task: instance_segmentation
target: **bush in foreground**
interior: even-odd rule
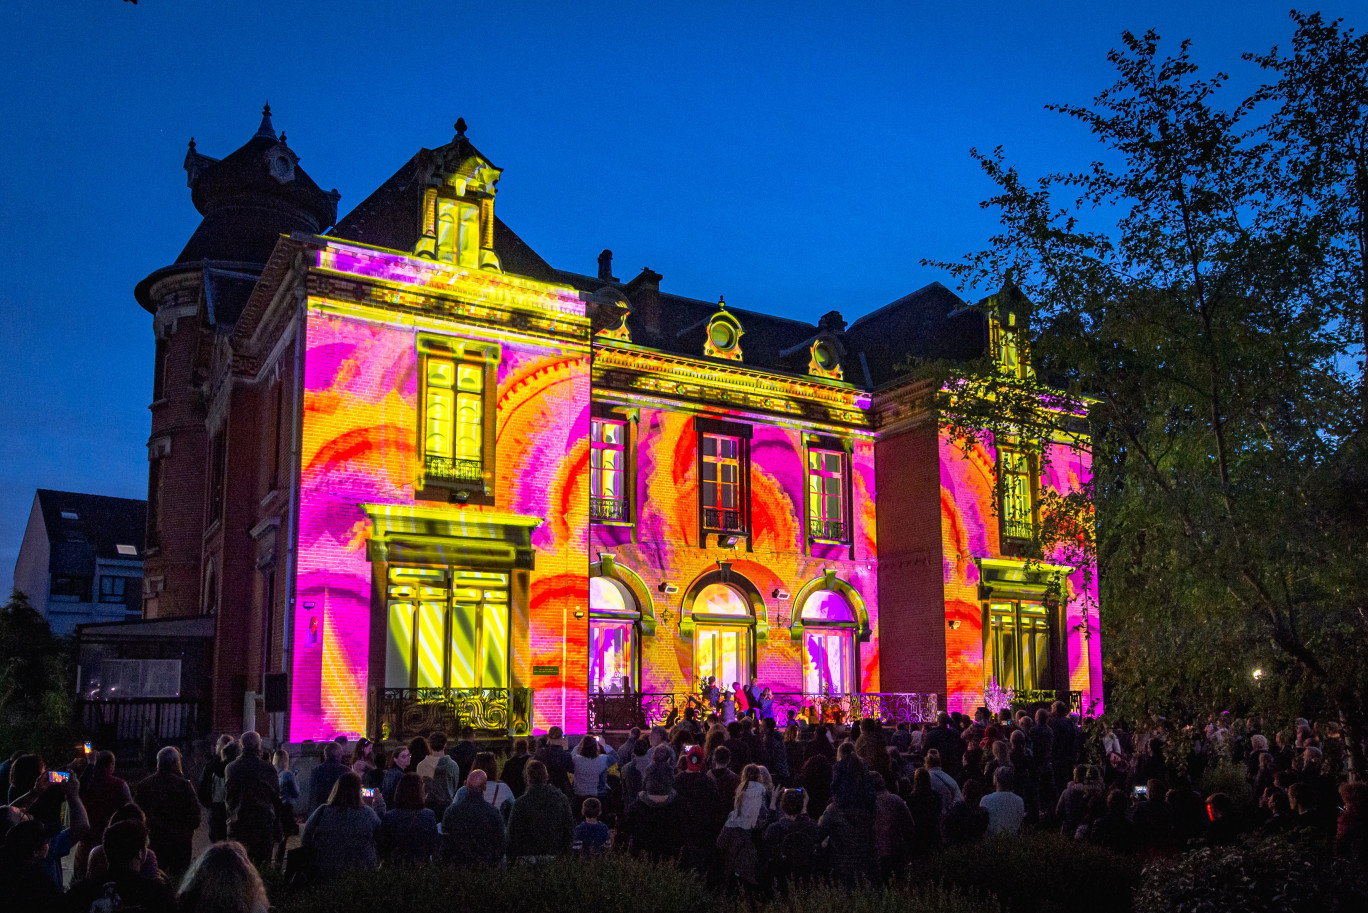
[[[274,892],[273,913],[327,913],[356,909],[427,909],[435,905],[468,913],[508,913],[512,911],[568,913],[597,913],[629,907],[654,913],[860,913],[998,913],[996,903],[968,899],[957,892],[936,886],[904,885],[885,890],[852,891],[823,884],[805,886],[784,899],[749,905],[737,898],[727,899],[705,889],[701,878],[670,865],[653,864],[623,856],[613,855],[591,859],[565,859],[544,865],[493,870],[460,869],[438,864],[416,869],[389,869],[355,874],[339,880],[290,893]]]
[[[1368,909],[1368,887],[1362,877],[1331,857],[1327,841],[1302,834],[1249,840],[1232,846],[1200,848],[1146,867],[1135,901],[1136,913],[1225,913],[1260,913],[1264,911],[1287,911],[1293,913],[1359,913]]]
[[[1125,911],[1131,908],[1131,896],[1140,878],[1140,866],[1136,861],[1083,842],[1044,832],[989,839],[977,844],[950,848],[938,855],[915,863],[908,873],[912,884],[941,884],[960,893],[992,903],[991,908],[1020,913],[1094,913],[1098,910]]]

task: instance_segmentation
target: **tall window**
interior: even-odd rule
[[[999,450],[999,478],[1001,489],[1000,529],[1002,538],[1024,540],[1034,538],[1034,462],[1030,454],[1003,446]]]
[[[859,690],[855,686],[855,612],[843,595],[835,590],[818,590],[808,597],[801,608],[801,618],[804,624],[803,637],[804,693],[814,695],[835,695],[852,693]]]
[[[275,490],[279,487],[280,453],[283,436],[284,412],[284,384],[283,379],[278,379],[275,385],[274,406],[274,422],[270,460],[269,490]]]
[[[995,362],[999,370],[1014,378],[1023,379],[1030,377],[1032,372],[1027,355],[1023,330],[1017,326],[1015,313],[1008,312],[1005,316],[1005,322],[994,317],[989,319],[990,333],[990,345]]]
[[[985,649],[985,677],[991,675],[1000,686],[1011,688],[1019,692],[1052,689],[1054,685],[1050,659],[1050,611],[1046,606],[1027,602],[990,603]]]
[[[387,589],[387,647],[385,681],[388,688],[505,688],[509,686],[509,574],[447,568],[391,566]]]
[[[462,340],[443,337],[419,337],[421,391],[419,397],[421,408],[421,432],[419,445],[423,454],[423,484],[456,489],[490,492],[494,446],[487,413],[491,407],[492,365],[498,363],[498,346],[471,345]]]
[[[208,498],[208,523],[212,524],[222,517],[226,478],[226,428],[212,438],[210,443],[211,459]]]
[[[606,419],[592,419],[590,516],[593,520],[628,521],[628,502],[626,488],[626,427],[624,422]]]
[[[161,530],[161,512],[160,508],[162,497],[161,485],[162,475],[162,457],[149,461],[149,472],[146,536],[146,544],[148,548],[159,547]]]
[[[702,502],[704,517],[703,524],[706,529],[729,531],[741,531],[746,528],[743,513],[741,485],[740,440],[736,437],[704,433],[702,440]]]
[[[438,199],[437,204],[437,259],[464,267],[473,268],[479,266],[480,237],[479,206],[450,199]]]
[[[155,354],[152,402],[157,402],[165,398],[165,386],[169,344],[165,338],[157,338],[155,345]]]
[[[694,647],[696,682],[713,675],[719,687],[729,687],[734,683],[747,684],[751,669],[750,659],[754,617],[749,605],[743,596],[731,586],[715,583],[704,586],[693,602],[693,616],[696,622]]]
[[[844,469],[845,455],[839,452],[819,450],[810,450],[808,454],[808,483],[809,487],[808,504],[809,534],[811,538],[818,540],[841,542],[847,541],[849,532],[845,518],[845,488]]]

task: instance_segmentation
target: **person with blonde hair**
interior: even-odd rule
[[[268,913],[269,903],[263,882],[242,845],[233,841],[225,841],[212,844],[193,863],[183,879],[177,897],[180,913]]]

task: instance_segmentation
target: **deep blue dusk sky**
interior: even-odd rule
[[[617,275],[626,280],[646,265],[662,273],[667,291],[813,320],[834,307],[851,320],[943,275],[918,265],[921,257],[952,258],[983,244],[994,224],[976,204],[989,190],[967,153],[1001,144],[1027,174],[1086,162],[1096,146],[1076,124],[1042,109],[1049,102],[1084,102],[1114,78],[1105,56],[1124,30],[1154,27],[1173,44],[1188,36],[1203,67],[1228,70],[1243,90],[1259,78],[1238,54],[1289,43],[1288,0],[1231,2],[732,3],[347,3],[76,0],[7,4],[0,72],[0,355],[6,365],[0,407],[0,579],[7,584],[37,486],[145,498],[152,344],[151,321],[131,297],[136,281],[173,260],[198,223],[180,166],[191,135],[205,154],[222,158],[253,135],[266,99],[305,169],[322,187],[340,189],[344,214],[422,147],[446,143],[458,115],[467,118],[471,140],[504,171],[498,205],[501,217],[554,266],[592,273],[599,250],[613,248]],[[1336,1],[1320,8],[1363,29],[1362,5]]]

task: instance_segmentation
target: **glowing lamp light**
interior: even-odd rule
[[[1261,668],[1257,668],[1252,671],[1252,676],[1255,681],[1259,681],[1263,676],[1263,671]]]

